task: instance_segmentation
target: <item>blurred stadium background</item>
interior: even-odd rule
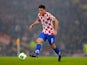
[[[84,56],[85,53],[87,53],[83,50],[85,46],[83,45],[87,44],[87,12],[87,0],[0,0],[0,56],[16,56],[17,54],[17,46],[15,42],[17,38],[20,38],[21,42],[21,51],[25,52],[27,55],[34,50],[35,44],[34,40],[36,39],[38,34],[40,33],[42,28],[38,28],[42,26],[40,25],[36,27],[31,31],[28,30],[27,26],[34,22],[37,18],[38,9],[38,5],[43,4],[45,4],[47,8],[47,11],[51,12],[54,15],[58,18],[60,22],[59,26],[58,35],[56,37],[56,45],[60,47],[62,51],[64,56]],[[43,46],[43,47],[41,51],[41,55],[48,56],[52,56],[56,55],[54,53],[47,42],[43,44]],[[44,44],[48,44],[46,45],[44,45]],[[87,49],[87,46],[86,47]]]

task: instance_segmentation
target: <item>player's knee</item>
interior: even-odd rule
[[[57,45],[53,44],[51,46],[52,49],[55,49],[57,47],[55,46]]]
[[[37,38],[36,43],[42,43],[42,41],[38,39]]]

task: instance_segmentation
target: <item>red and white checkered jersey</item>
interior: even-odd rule
[[[43,30],[42,31],[44,34],[48,34],[49,35],[53,34],[54,28],[53,22],[55,17],[51,14],[48,12],[47,12],[43,15],[42,16],[39,12],[38,15],[39,20],[42,24]]]

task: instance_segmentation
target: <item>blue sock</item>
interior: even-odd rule
[[[54,50],[57,54],[57,55],[61,56],[61,54],[60,49],[56,47]]]
[[[37,44],[36,46],[35,53],[37,55],[39,55],[41,47],[41,44]]]

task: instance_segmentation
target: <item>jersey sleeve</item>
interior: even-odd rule
[[[42,21],[38,18],[37,20],[40,22]]]
[[[40,14],[38,12],[38,19],[36,19],[40,22],[41,22],[40,18]]]

